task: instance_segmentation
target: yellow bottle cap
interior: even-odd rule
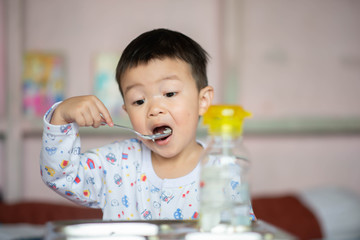
[[[242,133],[242,127],[244,118],[251,116],[251,113],[244,110],[241,106],[237,105],[211,105],[208,110],[203,117],[203,121],[204,125],[209,125],[209,135],[228,135],[234,137],[240,136]]]

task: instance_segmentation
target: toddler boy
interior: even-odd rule
[[[198,219],[199,203],[199,158],[204,148],[196,139],[196,133],[199,117],[203,115],[211,104],[214,89],[208,85],[206,70],[208,55],[198,43],[181,33],[165,29],[157,29],[142,34],[132,41],[125,49],[119,61],[116,71],[116,78],[124,103],[123,108],[127,113],[134,129],[143,134],[155,134],[167,128],[171,128],[171,136],[156,140],[130,139],[109,144],[83,153],[80,145],[79,127],[90,126],[97,128],[104,122],[113,127],[113,121],[106,107],[96,96],[84,96],[72,97],[54,105],[44,116],[43,144],[40,161],[42,178],[47,185],[61,195],[81,205],[103,209],[103,220],[172,219]]]

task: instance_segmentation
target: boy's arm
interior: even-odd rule
[[[78,128],[78,124],[72,123],[61,125],[56,125],[50,124],[51,119],[59,104],[55,104],[47,113],[44,117],[44,127],[40,160],[41,175],[44,182],[52,189],[61,195],[83,205],[96,207],[100,207],[104,204],[98,196],[102,196],[101,192],[103,188],[102,187],[103,172],[94,168],[92,171],[87,171],[89,167],[87,164],[87,159],[90,165],[92,160],[97,166],[101,166],[101,160],[97,154],[89,153],[82,154]]]
[[[113,126],[113,122],[109,112],[105,105],[94,95],[89,95],[87,96],[78,96],[67,99],[60,103],[57,107],[53,113],[51,118],[49,122],[54,125],[64,125],[70,123],[76,122],[80,127],[87,126],[92,126],[96,128],[100,126],[102,122],[106,122],[108,126]]]

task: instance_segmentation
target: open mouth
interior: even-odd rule
[[[166,133],[170,134],[168,135],[163,138],[158,139],[155,141],[160,140],[164,140],[168,138],[170,135],[171,137],[172,132],[173,132],[171,128],[169,126],[163,125],[165,126],[161,126],[154,128],[153,133],[154,134],[168,134]]]

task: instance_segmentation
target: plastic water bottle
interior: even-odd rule
[[[242,127],[244,118],[252,115],[240,106],[232,105],[212,105],[203,117],[204,124],[208,126],[209,141],[204,154],[201,159],[201,168],[200,193],[200,218],[199,222],[201,230],[207,232],[222,229],[229,231],[229,229],[247,229],[251,222],[250,218],[251,205],[248,182],[249,158],[246,150],[243,145]]]

